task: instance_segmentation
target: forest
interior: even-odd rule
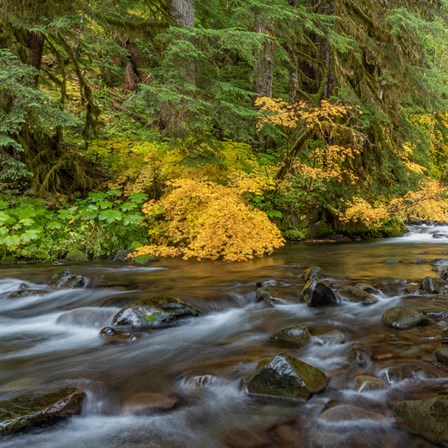
[[[397,236],[404,232],[406,223],[448,223],[447,163],[448,159],[448,2],[442,0],[83,0],[1,0],[0,5],[0,260],[82,260],[111,257],[119,251],[127,251],[137,261],[159,256],[242,261],[274,251],[288,241],[315,239],[345,240]]]

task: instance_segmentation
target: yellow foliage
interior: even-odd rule
[[[448,195],[448,190],[441,183],[431,179],[426,179],[421,184],[419,190],[409,192],[401,198],[395,199],[391,201],[388,208],[391,214],[398,216],[404,220],[418,221],[419,220],[425,221],[427,220],[441,222],[448,222],[448,201],[444,198]]]
[[[389,214],[385,206],[381,206],[375,207],[365,200],[359,197],[355,197],[350,201],[348,202],[346,210],[339,215],[340,221],[347,223],[361,224],[371,228],[379,227],[383,221],[389,217]]]
[[[264,213],[246,204],[234,189],[211,182],[188,179],[182,179],[170,182],[171,190],[159,201],[150,201],[144,205],[143,211],[153,225],[149,233],[154,245],[139,248],[132,256],[146,254],[163,255],[174,249],[171,255],[183,254],[184,258],[215,259],[221,258],[227,261],[242,261],[271,252],[282,246],[284,242],[277,227],[271,223]]]

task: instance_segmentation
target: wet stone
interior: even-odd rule
[[[448,396],[439,396],[427,400],[403,401],[396,404],[395,411],[399,422],[407,428],[435,442],[448,446]]]
[[[388,326],[396,329],[403,330],[409,329],[417,326],[430,324],[431,320],[423,314],[416,311],[410,308],[400,307],[395,307],[386,311],[383,315],[383,320],[384,324]]]
[[[358,420],[365,419],[377,421],[381,421],[387,419],[387,417],[378,413],[372,412],[356,406],[348,405],[343,404],[343,405],[334,406],[326,410],[320,415],[320,419],[325,421],[334,423],[337,422],[355,421]]]
[[[178,397],[156,393],[138,393],[140,394],[135,394],[128,398],[123,405],[123,409],[125,413],[130,413],[136,415],[147,415],[167,412],[173,409],[179,405],[180,401]]]
[[[11,293],[8,297],[8,299],[15,299],[27,297],[38,296],[44,296],[48,294],[49,292],[48,290],[40,289],[22,289]]]
[[[311,336],[307,326],[301,325],[293,325],[283,329],[271,336],[271,340],[278,342],[283,342],[291,344],[298,346],[302,346],[307,345],[310,340]]]
[[[381,291],[372,286],[372,285],[364,283],[359,283],[355,285],[356,288],[361,289],[371,294],[381,294]]]
[[[347,351],[346,355],[348,360],[349,361],[355,366],[363,367],[367,366],[371,364],[371,358],[368,352],[363,349],[359,347],[352,347]]]
[[[300,274],[299,278],[303,278],[304,280],[308,282],[310,280],[315,279],[319,279],[323,277],[323,273],[321,268],[316,266],[312,266],[304,271]]]
[[[346,342],[346,338],[345,334],[341,331],[336,329],[316,327],[317,328],[311,328],[310,332],[314,338],[313,340],[316,344],[321,345],[337,345],[342,344]]]
[[[45,426],[56,423],[61,420],[81,413],[84,396],[83,392],[75,388],[67,388],[50,392],[26,394],[7,401],[0,401],[0,436],[4,436],[29,430],[33,428]]]
[[[446,365],[448,365],[448,347],[440,347],[435,353],[435,355],[438,361]]]
[[[337,305],[339,302],[337,297],[333,291],[326,283],[314,280],[310,280],[304,287],[302,293],[302,298],[305,303],[310,307],[332,306]]]
[[[53,287],[60,288],[74,289],[75,288],[83,288],[87,286],[88,281],[86,277],[79,275],[73,274],[70,270],[66,270],[57,273],[52,276],[48,284]]]
[[[257,288],[256,293],[256,302],[262,302],[269,306],[272,306],[277,303],[281,303],[283,301],[282,300],[274,295],[274,292],[271,287],[267,286],[265,286]]]
[[[354,389],[358,392],[368,392],[373,391],[382,390],[386,388],[386,383],[381,379],[373,376],[367,375],[360,375],[355,378],[355,382]]]
[[[350,302],[359,303],[366,306],[374,304],[378,302],[378,299],[368,292],[360,288],[355,287],[351,286],[346,286],[340,289],[339,293],[345,300]]]
[[[267,288],[276,287],[278,284],[277,280],[273,279],[270,279],[259,282],[257,282],[256,285],[257,288],[262,288],[269,287]]]
[[[56,324],[92,328],[101,328],[109,323],[112,316],[113,311],[99,308],[78,308],[64,313],[56,319]]]
[[[420,287],[420,289],[429,294],[440,294],[438,293],[444,292],[448,290],[448,283],[445,281],[441,279],[429,277],[425,277],[422,281]]]
[[[138,338],[138,335],[133,333],[111,327],[106,327],[101,329],[100,334],[107,343],[135,342]]]
[[[400,365],[395,365],[388,368],[384,370],[383,378],[390,384],[399,382],[404,380],[413,378],[420,373],[424,372],[423,371],[422,367],[412,364],[398,364]]]
[[[123,307],[113,318],[112,325],[119,327],[127,327],[145,329],[152,329],[164,327],[175,324],[180,319],[197,316],[200,314],[200,310],[194,306],[188,304],[181,299],[168,296],[155,296],[148,298],[135,301]]]
[[[307,399],[313,394],[325,388],[329,380],[324,373],[315,367],[289,355],[284,354],[280,354],[269,360],[260,362],[258,366],[255,374],[249,382],[247,388],[250,393],[277,396],[298,399]]]

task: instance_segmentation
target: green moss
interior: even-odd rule
[[[88,261],[88,257],[81,251],[77,249],[73,249],[68,252],[65,257],[66,260],[72,262],[84,262]]]
[[[377,237],[383,237],[388,238],[397,237],[402,235],[407,232],[407,227],[401,219],[397,217],[393,217],[384,221],[381,225],[376,231],[372,232],[372,236]]]
[[[151,255],[140,255],[134,258],[134,263],[138,265],[145,265],[150,263],[159,261],[159,258],[156,257]]]

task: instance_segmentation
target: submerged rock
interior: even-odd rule
[[[84,396],[83,392],[75,388],[66,388],[60,390],[49,392],[28,394],[6,401],[0,401],[0,436],[4,436],[28,430],[37,427],[49,425],[71,416],[80,414],[82,409],[82,404]]]
[[[271,339],[277,342],[284,342],[298,346],[302,346],[306,345],[310,341],[311,337],[310,333],[306,325],[293,325],[283,329],[271,336]]]
[[[289,355],[284,354],[280,354],[269,360],[260,362],[257,367],[256,373],[248,383],[247,389],[250,393],[277,396],[298,399],[308,399],[312,394],[320,391],[326,387],[328,379],[324,373],[317,368]]]
[[[70,289],[77,288],[83,288],[87,286],[88,281],[86,277],[79,275],[73,274],[70,270],[66,270],[57,273],[53,275],[48,284],[51,286],[59,288],[66,288]]]
[[[303,301],[310,307],[333,306],[338,304],[338,299],[333,291],[326,283],[314,280],[310,280],[304,287],[302,294]]]
[[[345,334],[341,331],[333,328],[323,327],[318,327],[314,328],[310,328],[310,332],[314,338],[314,342],[319,345],[337,345],[342,344],[346,342],[346,338]]]
[[[85,307],[87,308],[80,308],[68,311],[60,315],[56,320],[56,324],[61,325],[92,328],[101,328],[109,323],[113,312],[113,310],[109,310],[102,308]]]
[[[448,396],[441,396],[426,400],[404,401],[397,403],[395,411],[400,423],[407,427],[412,431],[422,435],[427,438],[435,442],[448,446]]]
[[[381,390],[385,389],[386,385],[385,381],[379,378],[373,376],[367,375],[360,375],[355,378],[355,382],[354,389],[358,392],[365,392]]]
[[[132,342],[136,341],[139,337],[135,334],[122,330],[110,327],[105,327],[101,329],[100,334],[104,339],[108,343]]]
[[[431,324],[431,320],[427,316],[412,309],[403,307],[394,307],[386,311],[383,315],[383,321],[386,325],[396,329],[402,330],[409,329],[416,326]]]
[[[378,302],[378,299],[368,292],[360,288],[352,286],[345,286],[339,290],[340,295],[346,300],[350,302],[359,303],[366,306],[374,304]]]
[[[133,395],[127,399],[123,406],[124,411],[136,415],[148,415],[158,413],[164,413],[173,409],[179,405],[180,401],[178,397],[156,393],[140,393]]]
[[[365,367],[371,364],[372,363],[370,354],[364,349],[360,347],[351,347],[347,352],[346,354],[347,358],[353,365],[361,367]]]
[[[138,256],[133,258],[134,263],[137,265],[141,265],[141,266],[160,261],[161,260],[157,257],[152,255],[140,255]]]
[[[194,306],[190,305],[178,298],[161,295],[135,301],[123,307],[113,318],[112,325],[120,327],[120,326],[145,329],[151,329],[163,327],[173,324],[180,319],[190,317],[197,316],[200,314],[200,310]]]
[[[48,290],[40,289],[22,289],[11,293],[8,297],[8,299],[16,299],[25,297],[36,296],[43,296],[48,294],[49,292]]]
[[[358,420],[365,419],[370,420],[379,421],[387,419],[387,417],[378,413],[372,412],[356,406],[342,404],[330,408],[326,410],[320,415],[320,419],[331,423],[351,421],[352,422]]]

